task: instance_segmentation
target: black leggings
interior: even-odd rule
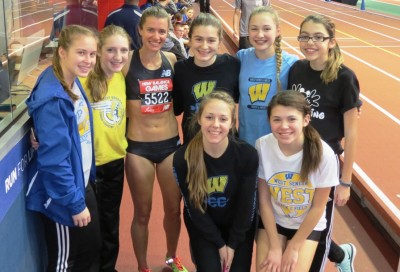
[[[96,195],[99,213],[100,227],[102,242],[102,248],[100,258],[100,271],[115,271],[115,268],[119,251],[119,234],[120,212],[120,206],[123,192],[124,176],[124,159],[121,158],[96,167]]]
[[[186,215],[184,215],[184,220],[190,239],[190,243],[197,272],[221,272],[221,263],[218,249],[215,244],[206,239],[196,228],[192,223],[190,218]],[[246,272],[251,270],[251,266],[252,254],[255,231],[255,221],[253,225],[246,235],[246,238],[235,250],[234,258],[231,265],[230,272]],[[220,230],[226,242],[228,240],[229,232],[229,228]]]
[[[330,192],[328,204],[327,202],[326,207],[326,217],[327,221],[325,230],[322,231],[320,239],[314,256],[312,264],[309,271],[312,272],[318,271],[323,272],[327,261],[327,256],[331,262],[338,263],[342,262],[345,256],[344,250],[331,239],[333,225],[334,213],[334,196],[336,188],[332,187]]]

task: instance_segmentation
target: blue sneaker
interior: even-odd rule
[[[336,263],[336,267],[339,272],[354,272],[354,260],[356,253],[356,249],[354,245],[350,243],[346,243],[348,244],[344,244],[340,245],[340,246],[345,253],[345,256],[342,262],[340,263]]]

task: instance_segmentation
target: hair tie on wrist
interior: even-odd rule
[[[340,179],[339,181],[340,185],[345,186],[343,187],[348,187],[348,188],[352,186],[352,182],[350,181],[349,183],[345,182],[344,182]]]

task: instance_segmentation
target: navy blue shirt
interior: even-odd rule
[[[105,24],[105,26],[111,25],[115,25],[123,27],[130,36],[132,40],[131,43],[131,50],[138,50],[141,46],[141,40],[138,29],[139,22],[141,18],[142,13],[139,7],[135,5],[124,4],[121,8],[113,11],[108,15]]]

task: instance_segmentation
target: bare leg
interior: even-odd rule
[[[267,255],[269,249],[269,245],[268,236],[265,229],[259,229],[257,230],[256,239],[256,271],[258,272],[262,272],[266,271],[266,267],[262,268],[261,267],[262,262],[264,261]]]
[[[171,257],[176,255],[177,246],[180,232],[181,224],[181,208],[180,204],[181,196],[180,191],[173,174],[172,168],[172,164],[173,154],[172,154],[164,160],[164,161],[157,165],[157,177],[160,187],[163,199],[164,215],[164,219],[163,224],[166,235],[167,245],[167,257]]]
[[[264,262],[269,250],[269,240],[268,235],[265,229],[259,229],[257,230],[256,239],[256,271],[258,272],[262,272],[267,271],[267,267],[265,265],[262,269],[261,266],[262,262]],[[286,243],[286,237],[282,236],[283,235],[278,235],[282,248],[283,248]]]
[[[318,243],[318,241],[306,240],[303,244],[299,250],[298,261],[296,266],[295,271],[309,271]]]
[[[126,162],[125,167],[127,179],[129,186],[134,206],[134,215],[131,228],[131,234],[133,246],[139,269],[144,268],[148,268],[147,258],[148,236],[148,227],[152,205],[152,196],[155,173],[155,168],[153,163],[142,157],[128,153],[126,157]]]

